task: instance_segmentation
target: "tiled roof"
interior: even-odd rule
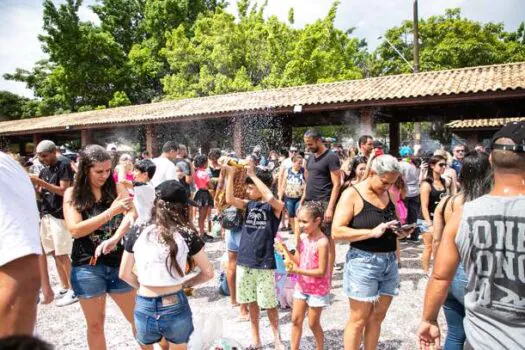
[[[67,114],[48,117],[9,121],[0,123],[0,134],[40,132],[69,128],[76,129],[84,127],[92,127],[125,123],[159,122],[180,119],[191,119],[196,117],[220,115],[225,116],[262,113],[291,112],[294,105],[302,105],[304,109],[315,106],[328,108],[330,104],[347,104],[350,109],[352,104],[363,106],[380,103],[386,105],[393,102],[422,97],[453,97],[458,95],[511,90],[520,90],[525,94],[525,61],[520,63],[506,64],[388,76],[357,80],[256,91],[170,101],[102,110]]]
[[[519,117],[515,118],[505,118],[483,119],[477,119],[459,120],[455,120],[445,125],[451,129],[462,129],[485,128],[499,128],[505,125],[510,122],[519,121],[525,121],[525,117]]]

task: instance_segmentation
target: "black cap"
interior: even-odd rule
[[[383,148],[383,143],[378,140],[374,140],[373,143],[373,148]]]
[[[189,194],[186,188],[179,181],[175,180],[168,180],[163,182],[155,188],[157,198],[159,198],[167,202],[176,203],[186,204],[196,206],[195,202],[189,199]]]
[[[512,122],[507,124],[494,135],[492,139],[492,149],[507,150],[517,152],[525,152],[525,121],[521,121],[517,122]],[[495,143],[501,138],[507,138],[512,140],[516,144],[512,145],[504,145]]]

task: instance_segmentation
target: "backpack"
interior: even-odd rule
[[[236,230],[240,229],[243,223],[243,214],[241,210],[232,206],[223,210],[220,218],[221,224],[224,229],[232,230]]]

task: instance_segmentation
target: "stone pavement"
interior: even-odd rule
[[[428,280],[421,269],[420,259],[423,243],[403,242],[401,246],[402,261],[400,294],[394,300],[383,324],[379,349],[417,349],[415,333],[421,316],[424,291]],[[45,306],[39,306],[37,326],[37,334],[45,340],[53,344],[56,349],[87,349],[85,322],[79,304],[59,308],[52,304]],[[195,318],[212,316],[222,320],[223,336],[236,340],[245,346],[250,343],[250,327],[249,322],[238,320],[238,308],[232,308],[229,303],[229,298],[221,296],[218,292],[218,283],[217,278],[195,289],[195,296],[190,298],[191,307]],[[342,293],[342,271],[335,271],[333,277],[333,287],[331,295],[331,304],[323,313],[321,324],[325,333],[326,349],[342,349],[343,330],[349,314],[348,300]],[[139,349],[134,341],[128,324],[114,303],[109,298],[106,310],[106,336],[108,349]],[[219,272],[219,261],[225,250],[224,242],[218,241],[206,245],[206,252]],[[289,347],[291,328],[291,313],[289,309],[280,311],[280,325],[283,339]],[[267,315],[261,312],[261,333],[264,349],[272,349],[272,338]],[[314,339],[305,320],[301,349],[315,349]],[[337,265],[342,266],[348,246],[347,244],[337,244]],[[54,263],[50,257],[49,262],[53,287],[58,288],[57,278]],[[439,323],[443,323],[442,315]]]

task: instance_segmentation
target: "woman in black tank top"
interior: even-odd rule
[[[343,192],[335,210],[332,233],[334,239],[352,243],[346,257],[343,286],[344,291],[350,302],[350,319],[345,328],[345,349],[359,349],[363,332],[366,338],[365,343],[372,348],[377,347],[381,324],[385,316],[393,297],[398,294],[399,276],[395,252],[398,238],[406,237],[410,232],[399,231],[394,202],[389,194],[389,189],[397,180],[401,173],[401,169],[397,160],[389,155],[381,155],[372,161],[369,178]]]
[[[96,145],[89,145],[80,154],[79,168],[73,186],[67,189],[64,195],[64,216],[67,227],[74,239],[72,253],[71,285],[78,298],[86,320],[88,345],[90,349],[106,349],[104,330],[106,295],[110,295],[134,329],[133,314],[135,303],[135,291],[125,282],[119,278],[119,268],[123,251],[121,240],[136,216],[129,194],[123,185],[115,183],[111,174],[111,156],[103,147]]]
[[[424,271],[428,273],[430,266],[430,262],[432,254],[433,228],[433,222],[434,212],[441,199],[447,194],[448,190],[446,183],[442,176],[446,168],[446,159],[441,156],[437,155],[430,158],[429,163],[428,175],[422,182],[420,188],[421,210],[421,217],[418,221],[421,232],[423,235],[424,246],[425,246],[422,256],[422,266]]]

